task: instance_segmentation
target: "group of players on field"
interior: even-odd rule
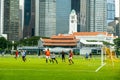
[[[58,62],[54,53],[51,53],[49,49],[48,49],[45,51],[46,61],[47,64],[49,59],[50,63],[54,63],[54,60],[58,65]],[[69,64],[74,64],[73,59],[72,61],[73,55],[73,53],[71,49],[69,52],[69,60],[68,58]],[[24,50],[21,51],[22,59],[25,63],[26,59],[26,51]],[[65,54],[63,50],[61,54],[62,56],[62,61],[65,62]],[[19,54],[18,50],[16,50],[15,54],[15,58],[16,60]]]

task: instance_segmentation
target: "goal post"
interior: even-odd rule
[[[103,49],[103,45],[100,45],[101,51],[101,65],[94,71],[97,72],[107,63],[104,63],[104,56]],[[105,53],[105,55],[106,55],[106,54]]]

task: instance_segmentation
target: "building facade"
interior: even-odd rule
[[[4,0],[0,0],[0,35],[4,34],[3,33],[3,19],[4,9],[3,11],[4,7]]]
[[[68,33],[69,27],[69,15],[71,11],[71,1],[69,0],[56,0],[56,34],[63,33]]]
[[[36,4],[34,5],[36,5],[36,9],[35,20],[36,21],[35,26],[35,36],[40,36],[49,37],[56,34],[56,0],[36,0]]]
[[[0,37],[5,37],[3,38],[7,39],[7,34],[3,34],[3,29],[4,31],[3,26],[4,14],[4,0],[0,0]]]
[[[90,32],[106,32],[107,30],[107,0],[81,0],[80,4],[81,3],[80,7],[81,5],[80,10],[80,31],[83,32],[85,31]]]
[[[23,33],[23,37],[30,37],[35,35],[35,0],[25,0],[24,3],[24,20]]]
[[[74,10],[76,11],[77,17],[77,31],[80,32],[80,14],[81,6],[80,6],[82,2],[82,1],[86,1],[84,0],[71,0],[71,10],[75,9]]]
[[[107,1],[105,0],[90,0],[89,4],[90,2],[90,10],[89,14],[91,14],[89,16],[90,20],[89,18],[90,22],[90,27],[89,25],[90,32],[106,32],[107,28],[106,30],[107,26],[107,10],[106,12],[107,9],[106,4],[107,6]]]
[[[90,24],[88,23],[87,22],[87,15],[91,15],[88,13],[90,9],[89,6],[89,0],[81,0],[80,4],[81,2],[80,7],[80,11],[81,9],[80,14],[80,32],[89,31],[88,27],[87,29],[88,26],[86,26]],[[87,8],[87,6],[88,6],[88,7]]]
[[[0,36],[2,33],[2,23],[1,25],[2,21],[2,1],[0,0]]]
[[[21,29],[19,25],[19,0],[4,0],[4,19],[3,26],[4,28],[3,33],[6,34],[7,34],[7,39],[11,41],[14,41],[12,40],[16,41],[20,39],[21,39]]]
[[[20,37],[23,37],[23,20],[22,22],[23,17],[23,13],[22,6],[20,6],[19,11],[19,15],[20,23],[19,23],[22,31],[21,34],[22,36]]]
[[[120,37],[120,1],[118,0],[116,0],[116,7],[117,5],[119,10],[117,10],[115,11],[119,13],[119,14],[115,16],[118,16],[118,18],[116,19],[118,22],[115,29],[116,31],[115,30],[116,35]],[[118,2],[119,2],[119,3],[118,4]]]
[[[111,22],[115,20],[115,0],[107,0],[107,23]]]

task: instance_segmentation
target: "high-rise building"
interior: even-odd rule
[[[23,11],[22,6],[20,6],[19,10],[19,14],[20,24],[19,22],[21,29],[22,32],[21,33],[22,36],[21,36],[23,39],[23,20],[22,22],[23,16]]]
[[[4,28],[3,33],[6,34],[7,34],[7,39],[12,41],[13,40],[17,41],[17,40],[21,39],[21,27],[19,25],[19,0],[4,0],[4,17],[3,26]]]
[[[1,12],[2,12],[1,7],[1,0],[0,0],[0,36],[2,33],[1,27],[2,29],[1,22],[1,17],[2,13]]]
[[[116,36],[120,37],[120,0],[115,0],[116,6],[116,14],[117,12],[115,20],[116,25],[114,29],[116,31],[114,32]]]
[[[0,36],[3,32],[3,0],[0,0]]]
[[[35,3],[36,7],[36,11],[35,9],[36,13],[35,11],[36,15],[35,13],[36,18],[35,16],[35,23],[36,21],[35,26],[35,36],[38,36],[51,37],[51,36],[56,34],[56,0],[36,0],[36,5]]]
[[[69,17],[71,10],[71,0],[56,0],[56,34],[63,33],[68,33],[69,29]]]
[[[23,37],[30,37],[35,35],[35,0],[24,0],[24,20],[23,33]]]
[[[75,10],[77,15],[77,31],[80,32],[80,12],[81,6],[80,5],[82,4],[79,4],[83,1],[86,1],[84,0],[71,0],[71,10]]]
[[[86,6],[85,4],[86,8],[86,15],[80,15],[80,17],[85,17],[86,17],[86,18],[85,22],[83,22],[81,21],[85,21],[84,20],[80,20],[82,25],[82,23],[83,23],[84,26],[84,23],[88,25],[85,27],[87,28],[83,29],[89,32],[106,32],[107,30],[107,1],[105,0],[86,0]],[[84,10],[81,10],[81,12],[84,12]],[[84,18],[80,18],[82,19]]]
[[[115,0],[107,0],[107,23],[114,21],[115,17]]]
[[[108,33],[115,34],[115,23],[116,25],[115,20],[115,0],[107,0],[107,31]]]
[[[81,31],[94,32],[103,32],[107,31],[107,1],[105,0],[81,0],[80,9],[80,31],[83,32]]]
[[[21,32],[22,38],[25,38],[23,36],[24,32],[23,34],[24,26],[24,1],[26,0],[20,0],[19,5],[19,12],[20,22],[20,26],[22,31]]]
[[[90,23],[86,20],[88,19],[86,18],[91,14],[88,13],[90,9],[88,8],[90,7],[89,4],[89,0],[81,0],[80,3],[80,21],[79,19],[80,23],[80,32],[84,32],[89,31],[88,26],[86,26]],[[87,16],[87,15],[88,15],[88,16]]]
[[[3,17],[4,13],[4,0],[0,0],[0,37],[3,37],[7,39],[7,34],[3,34],[3,21],[4,15]]]
[[[73,10],[73,8],[76,12],[76,14],[79,14],[80,12],[80,4],[82,0],[71,0],[71,10]]]

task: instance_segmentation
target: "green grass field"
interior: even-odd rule
[[[96,72],[94,71],[99,67],[101,62],[100,61],[100,57],[94,57],[90,60],[85,60],[83,57],[79,56],[73,58],[75,64],[69,65],[68,60],[66,57],[66,62],[62,62],[61,59],[62,58],[57,58],[59,64],[53,63],[55,64],[49,63],[45,63],[45,58],[41,57],[42,58],[38,58],[38,56],[27,56],[27,61],[25,62],[23,62],[20,56],[17,60],[13,57],[15,56],[0,56],[0,80],[120,80],[120,61],[114,62],[114,65],[111,61],[107,60],[106,63],[106,65],[99,70],[100,71]]]

